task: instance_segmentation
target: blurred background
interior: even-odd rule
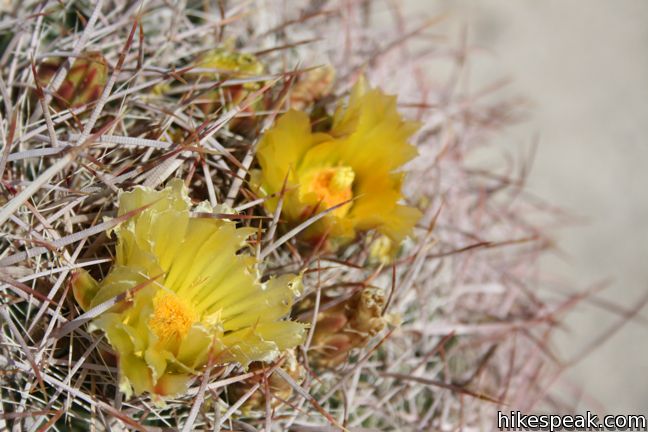
[[[591,301],[583,301],[567,318],[565,327],[558,336],[555,349],[563,360],[572,360],[604,334],[609,336],[583,359],[572,366],[552,391],[560,392],[580,386],[583,391],[575,410],[581,412],[594,407],[599,414],[648,413],[648,317],[648,308],[643,308],[631,321],[623,317],[640,303],[648,290],[648,1],[642,0],[454,0],[448,1],[400,0],[406,15],[446,15],[437,33],[461,41],[462,33],[467,30],[469,44],[474,47],[469,68],[470,80],[477,87],[487,85],[503,77],[512,78],[502,95],[523,96],[530,102],[529,119],[498,138],[497,146],[517,156],[528,151],[535,138],[539,144],[529,182],[530,189],[541,197],[579,217],[578,224],[553,232],[560,250],[543,261],[543,270],[551,280],[550,287],[559,291],[571,286],[578,289],[606,286],[594,294]],[[608,300],[621,307],[612,312]]]

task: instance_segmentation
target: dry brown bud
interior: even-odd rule
[[[365,346],[371,337],[375,335],[383,329],[386,323],[382,313],[385,303],[385,296],[383,290],[372,288],[365,288],[345,301],[319,314],[313,339],[312,352],[308,354],[315,366],[329,368],[335,367],[345,361],[352,349]]]

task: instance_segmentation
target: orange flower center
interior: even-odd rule
[[[197,315],[184,300],[175,294],[163,291],[159,291],[155,296],[153,300],[154,311],[149,321],[149,327],[158,337],[161,343],[176,342],[186,336],[192,326],[197,320]]]
[[[347,166],[340,166],[315,169],[306,174],[302,183],[302,195],[310,194],[314,194],[320,204],[319,209],[324,210],[349,200],[353,197],[352,187],[355,176],[353,169]],[[332,213],[338,217],[342,217],[347,214],[352,204],[350,203],[339,208],[335,209]]]

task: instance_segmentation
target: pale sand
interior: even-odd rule
[[[488,83],[496,77],[505,75],[515,80],[507,92],[527,96],[533,103],[532,119],[500,139],[502,147],[515,155],[521,146],[528,148],[534,134],[540,137],[540,147],[530,180],[532,189],[541,196],[587,218],[588,224],[560,231],[556,236],[568,257],[550,257],[544,261],[544,269],[582,288],[607,277],[613,278],[612,285],[600,295],[629,307],[648,290],[648,0],[496,0],[452,1],[410,0],[404,2],[407,11],[448,12],[448,17],[438,32],[458,39],[461,26],[467,23],[472,43],[487,49],[475,55],[471,63],[473,83]],[[648,326],[631,322],[609,341],[572,369],[568,376],[598,400],[609,413],[648,413]],[[579,311],[568,318],[569,333],[562,333],[557,347],[563,358],[568,358],[619,318],[584,304]],[[642,312],[648,316],[648,307]]]

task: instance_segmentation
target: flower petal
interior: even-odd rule
[[[99,289],[99,284],[85,269],[78,269],[72,274],[71,283],[73,292],[75,299],[84,311],[87,311],[90,307],[92,300],[96,295]]]
[[[167,373],[160,378],[157,382],[154,389],[154,393],[161,396],[170,397],[180,395],[186,392],[188,385],[188,383],[191,377],[189,374],[171,374]]]
[[[133,354],[122,356],[120,356],[120,369],[122,376],[121,375],[120,390],[123,392],[129,397],[132,390],[137,396],[145,392],[149,392],[153,390],[153,385],[152,374],[144,359]]]
[[[164,190],[158,191],[143,187],[137,187],[133,191],[120,194],[118,216],[149,206],[141,212],[115,228],[118,238],[124,237],[122,251],[124,255],[120,256],[118,247],[117,264],[132,265],[132,259],[137,257],[137,253],[150,253],[156,257],[159,265],[165,272],[168,268],[179,250],[181,243],[176,240],[183,237],[189,220],[189,207],[190,203],[184,183],[179,179],[172,179]],[[130,231],[130,236],[123,231]]]
[[[256,328],[256,332],[265,340],[271,340],[278,345],[277,346],[280,351],[295,347],[304,341],[308,324],[305,324],[293,321],[277,321],[273,322],[266,322],[259,324]]]
[[[246,368],[251,362],[258,361],[273,361],[279,354],[279,350],[277,344],[272,341],[263,339],[256,331],[254,327],[248,327],[241,330],[235,331],[225,335],[222,339],[223,344],[227,347],[225,351],[218,353],[216,358],[220,363],[237,362]]]
[[[258,323],[278,320],[285,316],[289,313],[293,303],[294,293],[291,288],[297,278],[293,275],[284,275],[280,277],[271,279],[267,283],[265,289],[256,295],[248,297],[225,308],[221,315],[224,330],[229,331],[236,330],[248,326],[253,326]]]
[[[198,365],[206,363],[210,347],[214,337],[208,330],[201,326],[194,325],[181,343],[176,358],[179,362],[187,366],[192,369],[195,369]]]

